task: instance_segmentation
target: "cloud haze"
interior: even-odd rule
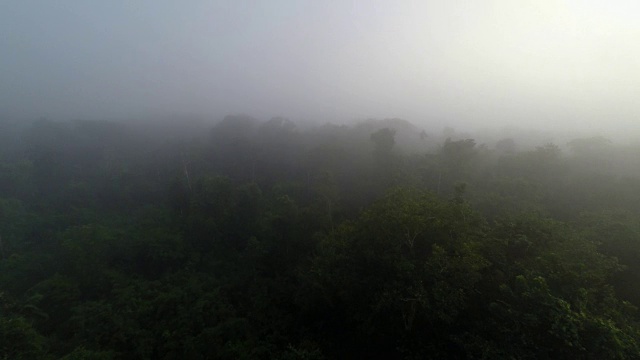
[[[171,112],[216,115],[241,112],[263,117],[281,115],[303,120],[338,121],[371,117],[400,117],[418,123],[503,126],[507,125],[620,130],[632,127],[639,113],[640,71],[637,16],[640,6],[632,1],[426,1],[245,1],[241,0],[176,2],[172,1],[15,1],[0,3],[0,113],[21,117],[84,118],[124,118]]]

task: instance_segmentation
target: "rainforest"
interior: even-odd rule
[[[64,121],[2,122],[0,162],[0,359],[504,359],[636,359],[640,357],[640,291],[637,286],[640,270],[640,145],[617,143],[598,135],[559,143],[545,142],[545,134],[511,132],[512,138],[498,132],[478,140],[452,129],[421,129],[401,119],[371,120],[345,125],[300,126],[286,118],[259,120],[243,115],[230,115],[217,122],[161,123],[125,123],[106,121]]]

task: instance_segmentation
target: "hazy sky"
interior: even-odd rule
[[[278,0],[170,1],[0,0],[0,113],[30,117],[71,118],[124,118],[166,113],[219,115],[244,112],[264,119],[278,114],[296,120],[346,121],[358,118],[400,117],[418,123],[474,124],[603,128],[627,128],[640,118],[640,1],[467,0],[291,1]]]

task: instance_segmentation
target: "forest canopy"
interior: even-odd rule
[[[68,121],[0,122],[0,359],[463,359],[640,359],[640,290],[634,286],[640,279],[640,164],[637,145],[618,144],[602,136],[579,137],[560,142],[540,141],[534,136],[475,136],[448,129],[433,132],[400,119],[370,120],[351,125],[302,126],[280,116],[263,122],[245,115],[231,115],[215,123],[198,122],[179,124],[76,120]]]

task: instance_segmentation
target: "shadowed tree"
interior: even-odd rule
[[[398,172],[397,160],[392,151],[395,144],[395,130],[387,128],[383,128],[371,134],[370,138],[374,145],[373,153],[374,169],[374,174],[376,182],[381,189],[380,190],[388,188],[393,182],[394,177]]]

